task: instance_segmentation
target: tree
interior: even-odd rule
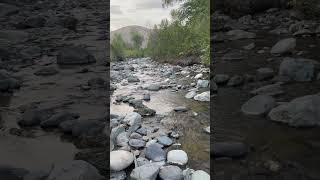
[[[110,45],[111,55],[111,59],[114,60],[123,60],[125,57],[125,53],[126,45],[124,41],[121,36],[121,35],[116,34],[115,37]]]
[[[135,31],[132,31],[131,34],[132,35],[131,39],[133,43],[133,48],[136,49],[140,49],[142,45],[143,40],[144,40],[143,36],[141,36],[141,34]]]

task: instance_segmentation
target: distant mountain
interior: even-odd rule
[[[111,43],[114,38],[116,34],[121,35],[123,39],[128,45],[132,45],[133,44],[132,39],[132,32],[137,32],[142,35],[144,39],[142,43],[142,48],[144,48],[148,45],[147,44],[151,30],[145,27],[139,26],[128,26],[124,27],[114,31],[111,31],[110,36]]]

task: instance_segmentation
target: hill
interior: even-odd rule
[[[144,39],[142,43],[142,48],[144,48],[148,45],[147,44],[151,30],[145,27],[139,26],[127,26],[125,27],[124,27],[114,31],[111,31],[110,37],[111,41],[113,40],[116,34],[117,34],[121,35],[123,39],[128,45],[132,45],[133,44],[132,39],[132,32],[137,32],[142,35]]]

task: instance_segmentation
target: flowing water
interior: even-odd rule
[[[210,135],[204,132],[204,128],[210,125],[210,116],[209,118],[210,108],[209,103],[199,102],[185,98],[184,95],[188,92],[180,90],[176,92],[169,89],[165,89],[158,91],[149,91],[140,89],[139,86],[146,84],[158,82],[162,82],[163,80],[160,75],[159,68],[154,66],[150,61],[146,65],[152,67],[150,68],[144,69],[140,68],[142,65],[135,66],[138,71],[134,74],[140,79],[140,83],[130,83],[125,86],[118,85],[118,89],[113,92],[111,99],[111,114],[124,115],[135,110],[126,103],[116,104],[113,103],[117,95],[129,95],[137,99],[141,99],[144,93],[150,93],[151,98],[150,102],[144,101],[143,104],[150,108],[156,110],[157,114],[156,117],[143,118],[143,125],[154,126],[158,126],[157,115],[164,115],[165,118],[174,121],[176,125],[175,126],[182,135],[176,142],[181,144],[181,148],[188,154],[189,161],[188,162],[188,167],[199,170],[204,170],[209,173],[210,171]],[[185,113],[177,113],[173,112],[173,109],[179,106],[185,106],[190,110]],[[176,76],[177,80],[183,78]],[[195,117],[194,113],[198,113]]]

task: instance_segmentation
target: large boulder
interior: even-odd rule
[[[60,51],[57,57],[57,63],[60,65],[69,65],[82,64],[86,64],[95,63],[96,61],[95,57],[91,54],[84,48],[79,46],[67,46],[60,50]]]
[[[272,108],[276,106],[276,102],[274,98],[272,96],[264,95],[258,95],[256,96],[255,96],[249,100],[243,105],[241,109],[243,113],[250,115],[262,115],[269,112]]]
[[[84,161],[80,160],[76,160],[60,165],[55,165],[47,178],[47,180],[102,180],[105,179],[101,176],[96,168],[90,164]]]
[[[297,127],[301,127],[320,126],[320,94],[317,94],[313,95],[309,95],[297,98],[288,103],[283,104],[271,110],[269,114],[270,119],[274,121],[279,122],[285,123],[291,126]]]
[[[290,58],[284,58],[284,59],[280,65],[279,72],[279,76],[284,78],[289,81],[301,81],[299,82],[311,81],[314,76],[315,67],[314,62],[314,61],[309,59],[305,59],[299,58],[300,59]]]
[[[141,115],[139,113],[133,112],[128,114],[127,114],[123,120],[123,122],[129,125],[130,127],[128,131],[130,132],[128,133],[131,133],[137,130],[141,125]]]
[[[291,52],[295,49],[296,45],[296,39],[294,38],[289,38],[281,40],[275,44],[272,48],[270,52],[273,54],[283,54]]]
[[[131,179],[136,180],[156,180],[157,177],[161,166],[164,164],[160,162],[156,162],[158,163],[149,163],[138,167],[134,169],[133,170],[130,175]]]
[[[113,171],[119,171],[123,170],[132,164],[134,160],[134,155],[130,152],[122,150],[119,150],[115,151],[111,151],[110,154],[110,169]]]

